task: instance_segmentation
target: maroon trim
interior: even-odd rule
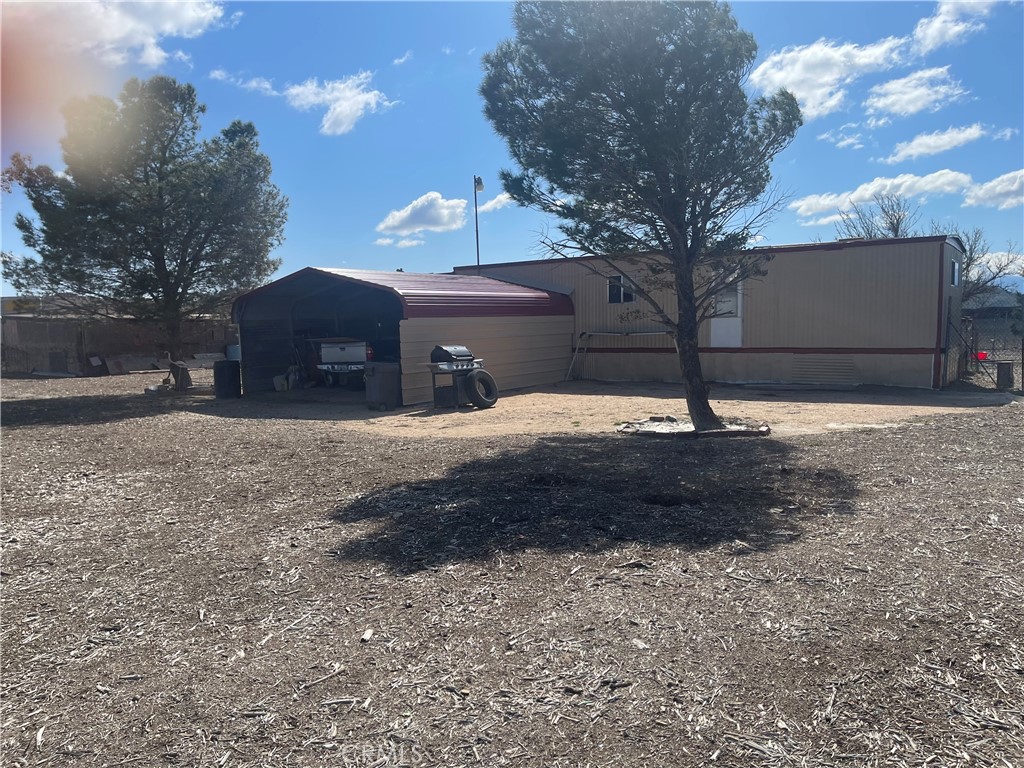
[[[943,301],[945,290],[945,266],[944,241],[939,247],[939,271],[936,328],[936,341],[934,351],[932,388],[938,390],[941,386],[941,379],[943,316]]]
[[[699,347],[699,353],[783,354],[833,354],[866,355],[872,354],[885,355],[934,355],[934,348],[812,348],[778,347]],[[675,347],[639,347],[635,348],[619,347],[601,347],[599,348],[586,348],[585,353],[607,353],[616,354],[639,353],[656,353],[667,354],[676,352]]]
[[[776,347],[770,348],[708,348],[700,348],[700,352],[715,353],[780,353],[797,354],[870,355],[874,354],[883,355],[924,355],[933,353],[932,348],[874,348],[868,347],[846,348],[841,347],[799,348]]]
[[[563,316],[574,316],[574,306],[571,298],[567,295],[484,277],[403,273],[399,274],[366,270],[342,270],[327,268],[307,267],[240,296],[232,303],[232,318],[238,323],[240,310],[246,300],[267,294],[300,279],[316,279],[321,286],[332,281],[352,284],[387,292],[399,300],[403,309],[403,319],[422,318],[441,318]]]
[[[677,353],[675,347],[636,347],[632,348],[622,347],[586,347],[582,350],[587,354],[593,353],[602,354],[606,353],[619,354],[629,353],[660,354]]]

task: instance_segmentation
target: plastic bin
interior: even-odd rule
[[[240,363],[236,360],[219,360],[214,363],[214,393],[216,398],[238,398],[242,396],[241,388]]]
[[[401,377],[400,364],[396,363],[374,362],[367,362],[365,370],[366,400],[369,408],[377,410],[390,410],[401,405]]]
[[[1012,390],[1014,386],[1014,378],[1013,373],[1014,363],[1011,361],[996,361],[997,368],[996,373],[996,386],[998,390]]]

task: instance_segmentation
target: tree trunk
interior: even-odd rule
[[[708,388],[705,383],[698,352],[698,327],[694,293],[692,270],[677,267],[676,282],[677,306],[678,315],[675,341],[683,379],[686,387],[686,396],[689,415],[694,427],[698,431],[724,428],[724,425],[712,409],[708,398]]]
[[[180,318],[174,317],[166,317],[164,321],[167,349],[170,361],[178,361],[182,359],[183,351],[181,337],[181,325]]]

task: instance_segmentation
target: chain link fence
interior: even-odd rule
[[[1019,390],[1024,388],[1024,340],[1013,323],[1005,319],[965,318],[958,332],[951,334],[951,348],[956,350],[961,363],[960,375],[978,387],[996,387],[998,363],[1013,363],[1013,388]]]

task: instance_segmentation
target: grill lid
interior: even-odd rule
[[[436,345],[431,353],[430,360],[431,363],[464,362],[471,362],[474,358],[473,354],[468,348],[462,345]]]

